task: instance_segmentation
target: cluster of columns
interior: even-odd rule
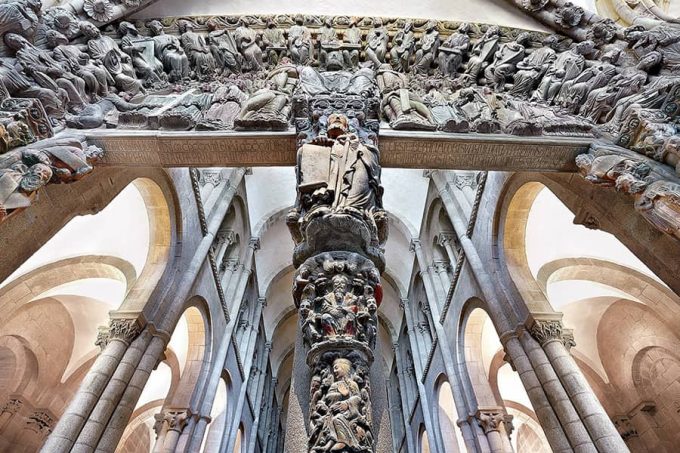
[[[470,230],[460,214],[463,210],[456,197],[452,196],[448,182],[441,171],[433,171],[430,175],[445,208],[472,274],[487,303],[487,308],[511,364],[521,379],[551,447],[555,452],[582,451],[624,453],[628,448],[596,397],[567,349],[573,342],[573,338],[566,334],[558,319],[534,319],[529,323],[521,323],[505,297],[505,292],[494,283],[471,238]],[[449,342],[440,322],[435,322],[435,328],[439,337],[439,342],[449,376],[459,376],[453,364],[457,362],[449,346]],[[424,254],[418,243],[413,246],[428,296],[436,294],[427,267]],[[459,414],[474,414],[479,409],[472,406],[463,395],[459,386],[452,380],[451,385]],[[466,443],[470,442],[470,431],[480,428],[484,431],[489,431],[481,421],[471,424],[469,418],[462,417],[459,421]],[[505,451],[509,446],[505,437],[501,441],[485,432],[491,451]],[[438,319],[439,304],[431,303],[434,320]]]
[[[170,334],[182,312],[176,309],[177,300],[186,300],[195,281],[206,260],[246,169],[240,168],[232,172],[231,181],[224,185],[218,195],[210,197],[216,201],[206,221],[204,234],[189,262],[182,265],[182,276],[178,283],[165,293],[158,303],[149,302],[144,314],[113,313],[109,328],[101,330],[96,343],[103,349],[82,382],[78,391],[42,448],[42,452],[111,452],[115,450],[151,373],[164,358],[164,351],[170,339]],[[227,354],[235,317],[234,311],[212,359],[206,376],[204,389],[188,408],[172,408],[159,416],[158,435],[154,448],[155,452],[169,452],[183,445],[190,451],[198,451],[207,425],[210,421],[209,415]],[[260,246],[256,239],[250,242],[243,264],[231,273],[225,293],[228,300],[241,300],[250,277],[254,251]],[[171,262],[165,272],[175,273]],[[159,319],[158,323],[147,321],[146,316],[152,319]],[[168,319],[167,313],[175,313],[174,319]],[[238,304],[232,304],[233,310],[238,310]],[[172,304],[174,309],[167,309]]]

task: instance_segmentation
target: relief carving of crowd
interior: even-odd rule
[[[12,0],[0,5],[0,152],[23,149],[64,129],[129,128],[172,130],[286,130],[295,125],[304,144],[318,135],[318,121],[333,110],[349,112],[349,122],[365,143],[375,143],[380,125],[394,129],[525,135],[559,135],[596,137],[675,167],[679,159],[678,114],[680,110],[680,31],[675,25],[664,23],[624,28],[574,6],[542,0],[523,2],[520,7],[560,32],[551,35],[486,25],[407,19],[301,16],[224,16],[137,21],[125,21],[123,8],[135,6],[103,0],[86,1],[79,12],[68,6],[43,8],[38,0]],[[0,185],[0,203],[7,213],[20,206],[10,202],[22,180],[15,175],[12,183]]]

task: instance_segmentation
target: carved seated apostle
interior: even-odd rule
[[[283,30],[279,28],[273,19],[268,19],[266,28],[262,33],[262,41],[264,48],[266,59],[270,67],[275,67],[285,55],[287,50],[286,41]]]
[[[225,74],[240,73],[243,65],[243,57],[239,51],[239,47],[232,33],[226,29],[219,29],[219,25],[217,20],[213,18],[208,20],[206,24],[209,31],[207,42],[217,64],[218,70]]]
[[[180,41],[188,57],[197,79],[202,81],[211,79],[214,75],[217,69],[217,64],[203,36],[194,31],[195,27],[193,23],[187,20],[180,20],[178,23],[178,29],[181,34]]]
[[[495,54],[498,49],[500,40],[500,28],[496,26],[491,26],[474,46],[471,53],[472,54],[468,63],[465,73],[469,75],[473,80],[477,80],[479,76],[493,59]]]
[[[243,69],[249,71],[258,71],[263,69],[264,65],[262,57],[262,51],[258,43],[256,32],[248,26],[247,20],[241,19],[239,26],[235,31],[234,36],[238,49],[243,57]]]
[[[304,19],[302,15],[295,16],[295,23],[290,28],[288,32],[288,48],[293,62],[297,64],[307,64],[311,58],[312,44],[312,37],[310,31],[304,24]]]
[[[168,75],[169,82],[176,82],[189,77],[190,73],[190,64],[179,40],[174,36],[165,33],[163,26],[159,21],[153,20],[147,24],[147,28],[149,29],[154,41],[154,50],[156,58],[161,61],[165,70]]]
[[[279,90],[278,85],[273,81],[267,80],[264,87],[254,92],[243,104],[238,118],[234,121],[234,125],[240,129],[265,130],[286,130],[289,126],[289,119],[291,110],[289,94]]]
[[[505,88],[505,84],[509,76],[514,74],[517,66],[524,58],[526,54],[526,47],[529,43],[530,33],[520,33],[514,41],[501,45],[495,54],[492,63],[483,70],[487,85],[493,86],[496,90],[501,91]]]
[[[390,51],[391,63],[392,67],[401,72],[408,73],[415,46],[415,38],[413,30],[413,23],[410,21],[406,21],[402,29],[398,31],[392,40],[392,47]]]
[[[516,71],[513,77],[513,84],[509,91],[511,95],[519,97],[529,97],[553,63],[556,58],[556,50],[561,38],[557,35],[549,35],[543,41],[543,47],[535,50],[527,56],[521,61],[516,64]]]
[[[418,42],[416,52],[414,65],[417,72],[423,74],[431,74],[435,67],[440,43],[439,31],[437,29],[437,22],[431,20],[426,24],[425,31]]]
[[[121,38],[121,49],[130,56],[134,68],[137,74],[144,80],[147,85],[158,85],[167,82],[167,75],[164,71],[163,63],[156,58],[153,47],[154,43],[153,39],[141,37],[136,27],[129,22],[124,21],[119,24],[118,31]]]
[[[471,44],[469,35],[471,27],[469,23],[462,23],[458,28],[457,32],[451,35],[443,42],[439,48],[439,69],[444,76],[454,77],[463,63]]]
[[[385,56],[386,56],[389,37],[387,30],[383,25],[383,22],[381,18],[373,18],[373,27],[368,33],[366,41],[366,48],[365,50],[367,59],[371,62],[374,68],[378,68],[385,63]]]
[[[471,130],[481,133],[492,133],[500,131],[500,124],[494,111],[480,92],[473,88],[464,88],[458,92],[458,98],[455,102],[456,107],[464,113],[470,123]]]

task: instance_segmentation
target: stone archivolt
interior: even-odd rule
[[[550,35],[485,25],[423,20],[304,16],[228,16],[172,18],[134,23],[122,21],[115,28],[97,28],[142,4],[88,1],[76,12],[57,6],[42,11],[37,1],[17,0],[3,4],[0,20],[4,41],[0,79],[4,101],[0,105],[0,151],[7,152],[62,132],[65,127],[81,129],[105,128],[180,130],[287,130],[295,125],[301,143],[311,142],[332,111],[347,113],[352,131],[368,145],[377,145],[379,128],[494,134],[595,137],[675,167],[679,159],[680,31],[660,20],[624,28],[567,2],[517,0],[516,5],[559,33]],[[655,186],[655,196],[636,196],[638,210],[678,209],[674,189],[680,180],[672,172]],[[6,214],[25,206],[34,190],[2,188],[0,203]],[[6,160],[3,154],[2,178],[27,179],[31,166],[25,164],[16,176],[16,158]],[[98,153],[82,144],[81,160],[92,162]],[[67,182],[44,173],[37,178],[46,182]],[[674,235],[677,224],[659,229]],[[646,216],[656,227],[663,223]]]

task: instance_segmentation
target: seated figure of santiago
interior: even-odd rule
[[[326,134],[320,135],[307,144],[300,147],[297,154],[297,196],[296,205],[288,215],[287,222],[297,244],[303,240],[301,231],[306,223],[315,218],[329,214],[348,214],[367,222],[378,235],[381,244],[382,229],[386,227],[387,220],[382,203],[383,188],[380,184],[380,175],[379,150],[374,146],[362,143],[358,135],[350,131],[349,120],[344,114],[334,113],[328,116]]]

